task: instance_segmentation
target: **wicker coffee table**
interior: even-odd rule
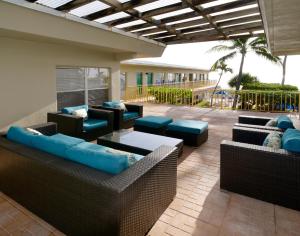
[[[98,144],[116,149],[134,153],[142,155],[146,155],[152,152],[156,149],[162,145],[172,146],[173,147],[177,146],[179,153],[179,157],[182,153],[183,145],[183,140],[181,139],[172,138],[163,136],[146,133],[135,131],[124,130],[120,130],[109,134],[102,136],[97,139]]]

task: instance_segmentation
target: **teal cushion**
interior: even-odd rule
[[[121,153],[116,154],[107,152],[101,145],[93,144],[89,144],[83,143],[72,147],[66,151],[66,154],[68,159],[99,170],[112,174],[118,174],[123,171],[129,167],[127,156],[124,154],[119,154]]]
[[[33,140],[37,138],[38,136],[42,136],[41,135],[37,135],[32,133],[28,131],[24,128],[16,126],[11,126],[13,127],[10,127],[7,133],[7,139],[30,147],[33,147]]]
[[[270,132],[272,133],[268,134],[263,143],[263,146],[272,148],[276,149],[280,149],[281,147],[281,134],[278,132]]]
[[[282,140],[282,145],[283,149],[285,149],[289,151],[294,152],[300,153],[300,130],[292,129],[288,129],[283,133]]]
[[[160,116],[146,116],[135,120],[135,125],[146,126],[146,127],[155,128],[160,128],[166,126],[173,121],[172,118]]]
[[[293,122],[291,120],[288,116],[279,116],[277,120],[277,127],[283,129],[294,128]]]
[[[88,119],[83,122],[83,130],[86,131],[91,131],[91,130],[103,127],[107,127],[108,123],[106,120],[94,119]]]
[[[68,148],[70,148],[75,145],[85,142],[83,139],[76,138],[69,136],[61,134],[54,134],[56,135],[48,136],[39,136],[33,140],[33,146],[37,149],[41,150],[54,155],[65,158],[66,154],[65,153]]]
[[[123,115],[123,120],[127,120],[132,119],[139,117],[139,113],[137,112],[124,112]]]
[[[207,122],[192,120],[177,120],[169,124],[168,125],[167,129],[173,131],[188,133],[196,134],[200,134],[207,130],[208,128],[208,124]]]
[[[121,101],[112,101],[110,102],[104,102],[103,105],[104,107],[111,108],[117,108],[119,106],[120,102]]]
[[[84,109],[87,111],[88,111],[88,105],[79,105],[81,106],[66,107],[62,109],[62,113],[66,114],[70,114],[71,115],[75,110]]]

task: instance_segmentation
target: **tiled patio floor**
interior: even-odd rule
[[[221,191],[219,187],[219,144],[224,139],[231,139],[231,132],[233,124],[237,121],[238,115],[246,112],[221,111],[216,110],[169,106],[159,106],[149,105],[145,107],[145,115],[149,114],[158,115],[168,115],[174,118],[195,119],[200,119],[209,122],[209,140],[199,148],[193,148],[185,147],[183,157],[180,158],[178,166],[178,175],[177,194],[175,199],[157,222],[149,233],[152,236],[174,235],[178,236],[193,235],[197,236],[224,235],[253,235],[257,236],[262,235],[300,235],[300,212],[278,206],[229,192]],[[0,235],[61,235],[54,228],[41,220],[2,194],[0,192]],[[247,113],[253,115],[274,116],[276,114],[257,113]]]

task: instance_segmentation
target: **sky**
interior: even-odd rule
[[[212,42],[207,42],[173,45],[168,45],[162,56],[158,58],[149,58],[137,59],[144,61],[149,61],[188,66],[197,67],[205,69],[210,69],[211,65],[220,57],[226,53],[222,52],[213,52],[215,53],[208,52],[209,49],[216,45],[220,44],[220,42],[214,41]],[[281,83],[282,77],[282,68],[280,65],[276,65],[252,53],[248,53],[246,57],[243,71],[249,73],[258,77],[261,82]],[[300,60],[300,55],[295,56],[288,56],[287,60],[286,75],[286,84],[296,85],[300,90],[300,78],[299,74]],[[237,57],[229,61],[228,64],[233,70],[233,74],[228,73],[223,76],[220,84],[222,88],[228,88],[228,80],[234,75],[238,73],[241,57],[237,55]],[[218,79],[218,73],[210,73],[210,79]]]

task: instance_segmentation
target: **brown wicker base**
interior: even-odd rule
[[[208,130],[206,130],[201,134],[194,134],[181,132],[169,130],[167,128],[166,132],[166,136],[182,139],[184,140],[184,144],[186,145],[195,146],[199,146],[203,143],[207,141],[208,137]]]

